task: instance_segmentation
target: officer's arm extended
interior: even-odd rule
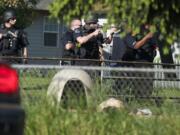
[[[130,48],[134,49],[138,49],[146,43],[149,39],[153,37],[153,34],[152,33],[148,33],[148,34],[141,39],[142,40],[136,41],[135,37],[134,37],[130,34],[128,34],[125,38],[125,42]]]
[[[92,38],[96,36],[100,33],[100,29],[98,29],[93,32],[85,36],[81,36],[83,35],[79,33],[81,32],[77,30],[75,30],[75,38],[77,42],[81,45],[85,43],[91,39]]]
[[[153,37],[153,34],[150,32],[140,40],[135,43],[134,45],[134,49],[138,49],[146,43],[149,39]]]

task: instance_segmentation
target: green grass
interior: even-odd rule
[[[38,76],[32,76],[27,74],[24,76],[20,76],[21,83],[21,87],[22,105],[25,110],[26,114],[26,118],[25,135],[178,135],[180,132],[180,104],[176,103],[171,100],[164,100],[164,101],[160,108],[156,106],[154,100],[132,100],[131,102],[125,103],[125,109],[119,110],[111,110],[104,112],[98,112],[97,107],[103,100],[107,99],[107,94],[112,87],[108,84],[101,86],[99,85],[98,80],[95,84],[91,94],[90,103],[86,108],[77,107],[73,108],[78,103],[73,101],[69,102],[72,106],[63,108],[62,106],[57,105],[53,105],[46,96],[47,87],[51,80],[53,73],[48,75],[48,77]],[[144,117],[133,116],[128,114],[138,108],[148,108],[153,112],[153,116],[148,118]],[[161,90],[159,95],[164,95],[168,96],[173,92],[169,90]],[[174,90],[172,96],[179,95],[179,90]],[[69,99],[74,98],[70,96]]]
[[[95,95],[93,95],[92,100],[95,102],[91,102],[92,104],[85,109],[77,108],[76,109],[70,108],[65,109],[60,106],[54,105],[51,104],[46,96],[46,89],[41,91],[22,91],[22,104],[26,112],[26,121],[25,134],[28,135],[178,135],[180,132],[180,105],[170,101],[166,101],[161,107],[157,107],[151,103],[149,104],[150,101],[142,102],[137,101],[137,102],[134,101],[126,105],[125,109],[121,110],[110,110],[106,112],[98,112],[96,108],[98,104],[103,98],[98,97],[94,101]],[[132,116],[128,114],[136,108],[142,108],[147,107],[153,112],[153,116],[149,118],[145,117]]]

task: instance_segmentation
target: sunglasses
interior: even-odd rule
[[[90,25],[92,24],[95,25],[98,23],[94,22],[89,22],[91,23],[86,23]]]
[[[7,21],[14,20],[12,21],[16,20],[16,17],[12,17],[14,18],[11,18]]]

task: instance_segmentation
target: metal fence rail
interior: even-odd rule
[[[155,65],[152,67],[134,67],[136,68],[130,67],[105,67],[75,66],[70,66],[48,65],[13,65],[13,67],[17,69],[19,73],[21,90],[22,89],[29,91],[34,90],[47,90],[49,85],[52,80],[53,76],[58,72],[64,69],[82,70],[88,73],[93,81],[94,85],[93,86],[97,93],[98,89],[100,93],[107,96],[116,96],[126,98],[124,97],[143,98],[147,98],[145,99],[154,98],[180,99],[180,74],[179,65],[178,68],[164,68],[160,65]],[[80,82],[76,80],[72,81],[67,84],[70,89],[78,95],[79,90],[82,85],[79,85]]]

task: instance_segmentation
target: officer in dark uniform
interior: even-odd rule
[[[10,57],[16,56],[14,57],[20,56],[24,56],[22,57],[27,58],[27,47],[29,43],[25,32],[22,30],[18,29],[15,27],[16,21],[16,15],[14,10],[13,9],[9,9],[5,11],[3,15],[3,23],[0,28],[0,55],[3,56],[7,57],[12,56]],[[16,59],[5,59],[6,62],[11,63],[17,63],[21,62],[20,60]],[[27,62],[27,59],[24,59],[23,62]]]
[[[85,24],[83,28],[79,28],[74,30],[74,36],[76,43],[77,41],[77,47],[78,45],[79,49],[78,53],[79,59],[91,59],[100,60],[101,55],[100,53],[100,49],[102,46],[103,39],[103,35],[101,33],[99,28],[98,27],[98,19],[97,19],[93,16],[91,16],[85,20]],[[76,63],[79,65],[86,65],[99,66],[100,64],[100,62],[94,61],[80,61]]]
[[[75,44],[73,36],[73,30],[69,29],[70,30],[67,30],[63,36],[63,43],[64,47],[63,58],[69,58],[74,59],[76,55],[75,54],[75,49],[74,51],[75,47]],[[61,64],[64,65],[74,65],[74,61],[69,60],[71,61],[63,60]]]
[[[131,33],[128,33],[124,39],[124,43],[126,44],[126,51],[124,55],[123,56],[122,60],[126,61],[143,62],[153,62],[154,56],[155,58],[156,46],[156,41],[153,36],[153,32],[152,34],[149,30],[149,25],[145,24],[143,25],[142,25],[140,29],[140,33],[134,36],[133,37]],[[139,96],[144,96],[146,97],[151,95],[153,90],[153,73],[147,73],[141,72],[139,73],[137,72],[133,74],[126,73],[128,77],[132,76],[136,78],[141,77],[145,78],[141,80],[139,80],[135,79],[131,81],[133,84],[134,85],[133,92],[137,98]],[[147,64],[138,63],[134,64],[124,64],[126,65],[141,68],[139,67],[148,68],[146,67],[150,68],[154,67],[150,64]]]
[[[75,45],[73,37],[73,31],[70,29],[66,31],[63,37],[64,51],[63,57],[66,58],[74,58],[75,54],[74,49]]]
[[[149,32],[149,26],[143,25],[142,25],[140,29],[140,33],[134,36],[133,37],[131,33],[128,33],[124,39],[124,41],[126,45],[127,49],[125,55],[124,53],[123,60],[125,61],[129,61],[146,62],[153,62],[154,56],[155,58],[156,41],[153,36],[153,33]]]
[[[81,26],[82,25],[80,20],[78,19],[73,19],[71,22],[70,27],[71,28],[67,30],[63,36],[64,51],[63,56],[65,58],[69,58],[73,59],[77,58],[76,51],[76,45],[74,37],[74,30],[80,28]],[[63,63],[61,64],[66,65],[74,65],[75,63],[75,61],[63,61]]]

